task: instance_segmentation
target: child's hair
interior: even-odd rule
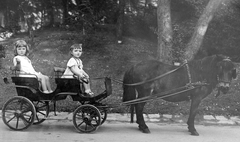
[[[23,40],[19,40],[15,42],[14,45],[14,56],[17,56],[18,55],[17,50],[18,47],[26,47],[26,56],[28,56],[29,52],[29,47],[27,43],[25,43],[27,42]]]
[[[74,49],[81,49],[82,51],[82,44],[74,44],[70,47],[70,51],[72,51]]]

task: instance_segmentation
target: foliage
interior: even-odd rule
[[[94,28],[95,24],[116,24],[116,23],[118,16],[118,7],[117,3],[113,0],[108,1],[102,0],[88,0],[90,1],[84,0],[86,1],[76,1],[76,3],[69,4],[69,8],[72,10],[69,10],[69,16],[67,20],[68,22],[66,23],[71,25],[70,26],[77,28],[83,27],[86,31],[90,31]]]
[[[101,24],[105,24],[107,28],[103,29],[104,30],[115,29],[119,12],[118,0],[81,0],[83,1],[71,0],[62,1],[56,0],[11,0],[11,4],[8,0],[1,0],[1,8],[6,11],[9,18],[7,28],[14,32],[18,31],[23,28],[18,25],[19,19],[26,20],[28,26],[25,31],[29,30],[28,28],[31,27],[35,30],[40,29],[46,26],[53,27],[51,26],[62,28],[73,31],[82,31],[85,33],[92,34],[97,29],[97,25]],[[240,3],[236,0],[226,0],[215,15],[213,20],[209,26],[204,40],[202,46],[202,50],[204,51],[209,55],[219,53],[228,55],[235,58],[240,61],[238,54],[240,49],[237,48],[239,44],[238,35],[240,19],[239,16]],[[171,14],[173,30],[173,55],[176,60],[182,60],[182,55],[186,46],[188,43],[198,20],[209,0],[171,0]],[[125,15],[124,34],[128,36],[136,36],[157,42],[157,9],[156,4],[157,0],[148,1],[140,0],[126,0]],[[65,17],[64,13],[67,13],[67,17]],[[202,57],[200,52],[198,56]],[[63,2],[67,2],[65,6]],[[115,32],[115,30],[111,30],[111,32]]]

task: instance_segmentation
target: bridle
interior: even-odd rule
[[[217,74],[217,79],[218,83],[222,82],[223,83],[230,83],[230,80],[224,81],[226,80],[221,80],[219,76],[219,74]],[[230,58],[226,58],[221,61],[222,62],[232,62]]]

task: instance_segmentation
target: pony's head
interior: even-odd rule
[[[219,91],[223,92],[225,94],[227,93],[230,87],[230,82],[231,84],[232,79],[236,79],[237,78],[237,74],[236,69],[234,64],[230,59],[226,57],[222,57],[222,58],[217,64],[217,73],[218,87]]]

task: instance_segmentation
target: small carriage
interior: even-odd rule
[[[13,70],[12,80],[17,90],[18,96],[12,98],[5,103],[2,110],[3,115],[2,117],[5,124],[12,129],[17,130],[22,130],[27,128],[33,124],[40,124],[45,120],[49,113],[49,105],[51,102],[54,104],[59,100],[64,100],[67,96],[71,96],[73,100],[81,103],[73,112],[73,124],[77,131],[86,133],[94,131],[102,124],[103,124],[107,117],[107,109],[114,106],[118,107],[123,105],[130,106],[131,114],[131,120],[133,123],[133,115],[135,109],[137,121],[140,130],[145,133],[150,133],[148,127],[145,123],[143,116],[143,109],[146,102],[157,99],[163,99],[167,101],[174,102],[187,101],[191,100],[190,113],[187,123],[189,132],[193,135],[199,135],[195,128],[194,121],[200,102],[212,92],[215,87],[218,91],[217,96],[222,92],[224,94],[228,93],[232,79],[236,79],[237,73],[235,65],[228,57],[220,55],[213,55],[202,59],[186,62],[178,67],[166,64],[153,60],[142,62],[134,66],[127,71],[124,76],[123,82],[123,102],[119,104],[102,104],[101,101],[112,93],[111,81],[117,81],[116,80],[105,77],[105,90],[98,95],[92,98],[85,97],[83,94],[84,90],[80,87],[82,83],[75,79],[71,79],[61,78],[64,69],[58,68],[54,68],[55,76],[55,80],[57,87],[53,93],[49,94],[43,94],[39,88],[39,83],[36,77],[18,77],[17,70]],[[55,105],[54,105],[54,112],[56,107]]]
[[[19,77],[19,71],[15,68],[11,68],[12,72],[11,78],[13,83],[14,83],[13,87],[16,87],[16,89],[18,96],[13,97],[7,101],[5,103],[2,109],[2,118],[4,123],[10,128],[14,130],[22,130],[26,129],[33,124],[34,125],[40,124],[46,120],[49,114],[50,110],[50,104],[52,103],[54,106],[54,112],[56,112],[56,101],[63,100],[70,96],[71,96],[72,100],[80,103],[80,105],[74,110],[73,115],[73,123],[76,130],[80,132],[87,133],[94,131],[102,124],[104,123],[107,117],[107,110],[104,104],[100,102],[112,93],[111,83],[111,79],[107,77],[103,78],[105,85],[105,90],[101,93],[93,97],[85,97],[83,91],[84,93],[84,87],[81,87],[83,83],[74,78],[61,78],[64,68],[54,67],[55,81],[57,86],[55,90],[50,94],[46,94],[41,91],[40,86],[39,80],[35,77],[27,75],[26,77]],[[5,77],[5,83],[7,80]]]

